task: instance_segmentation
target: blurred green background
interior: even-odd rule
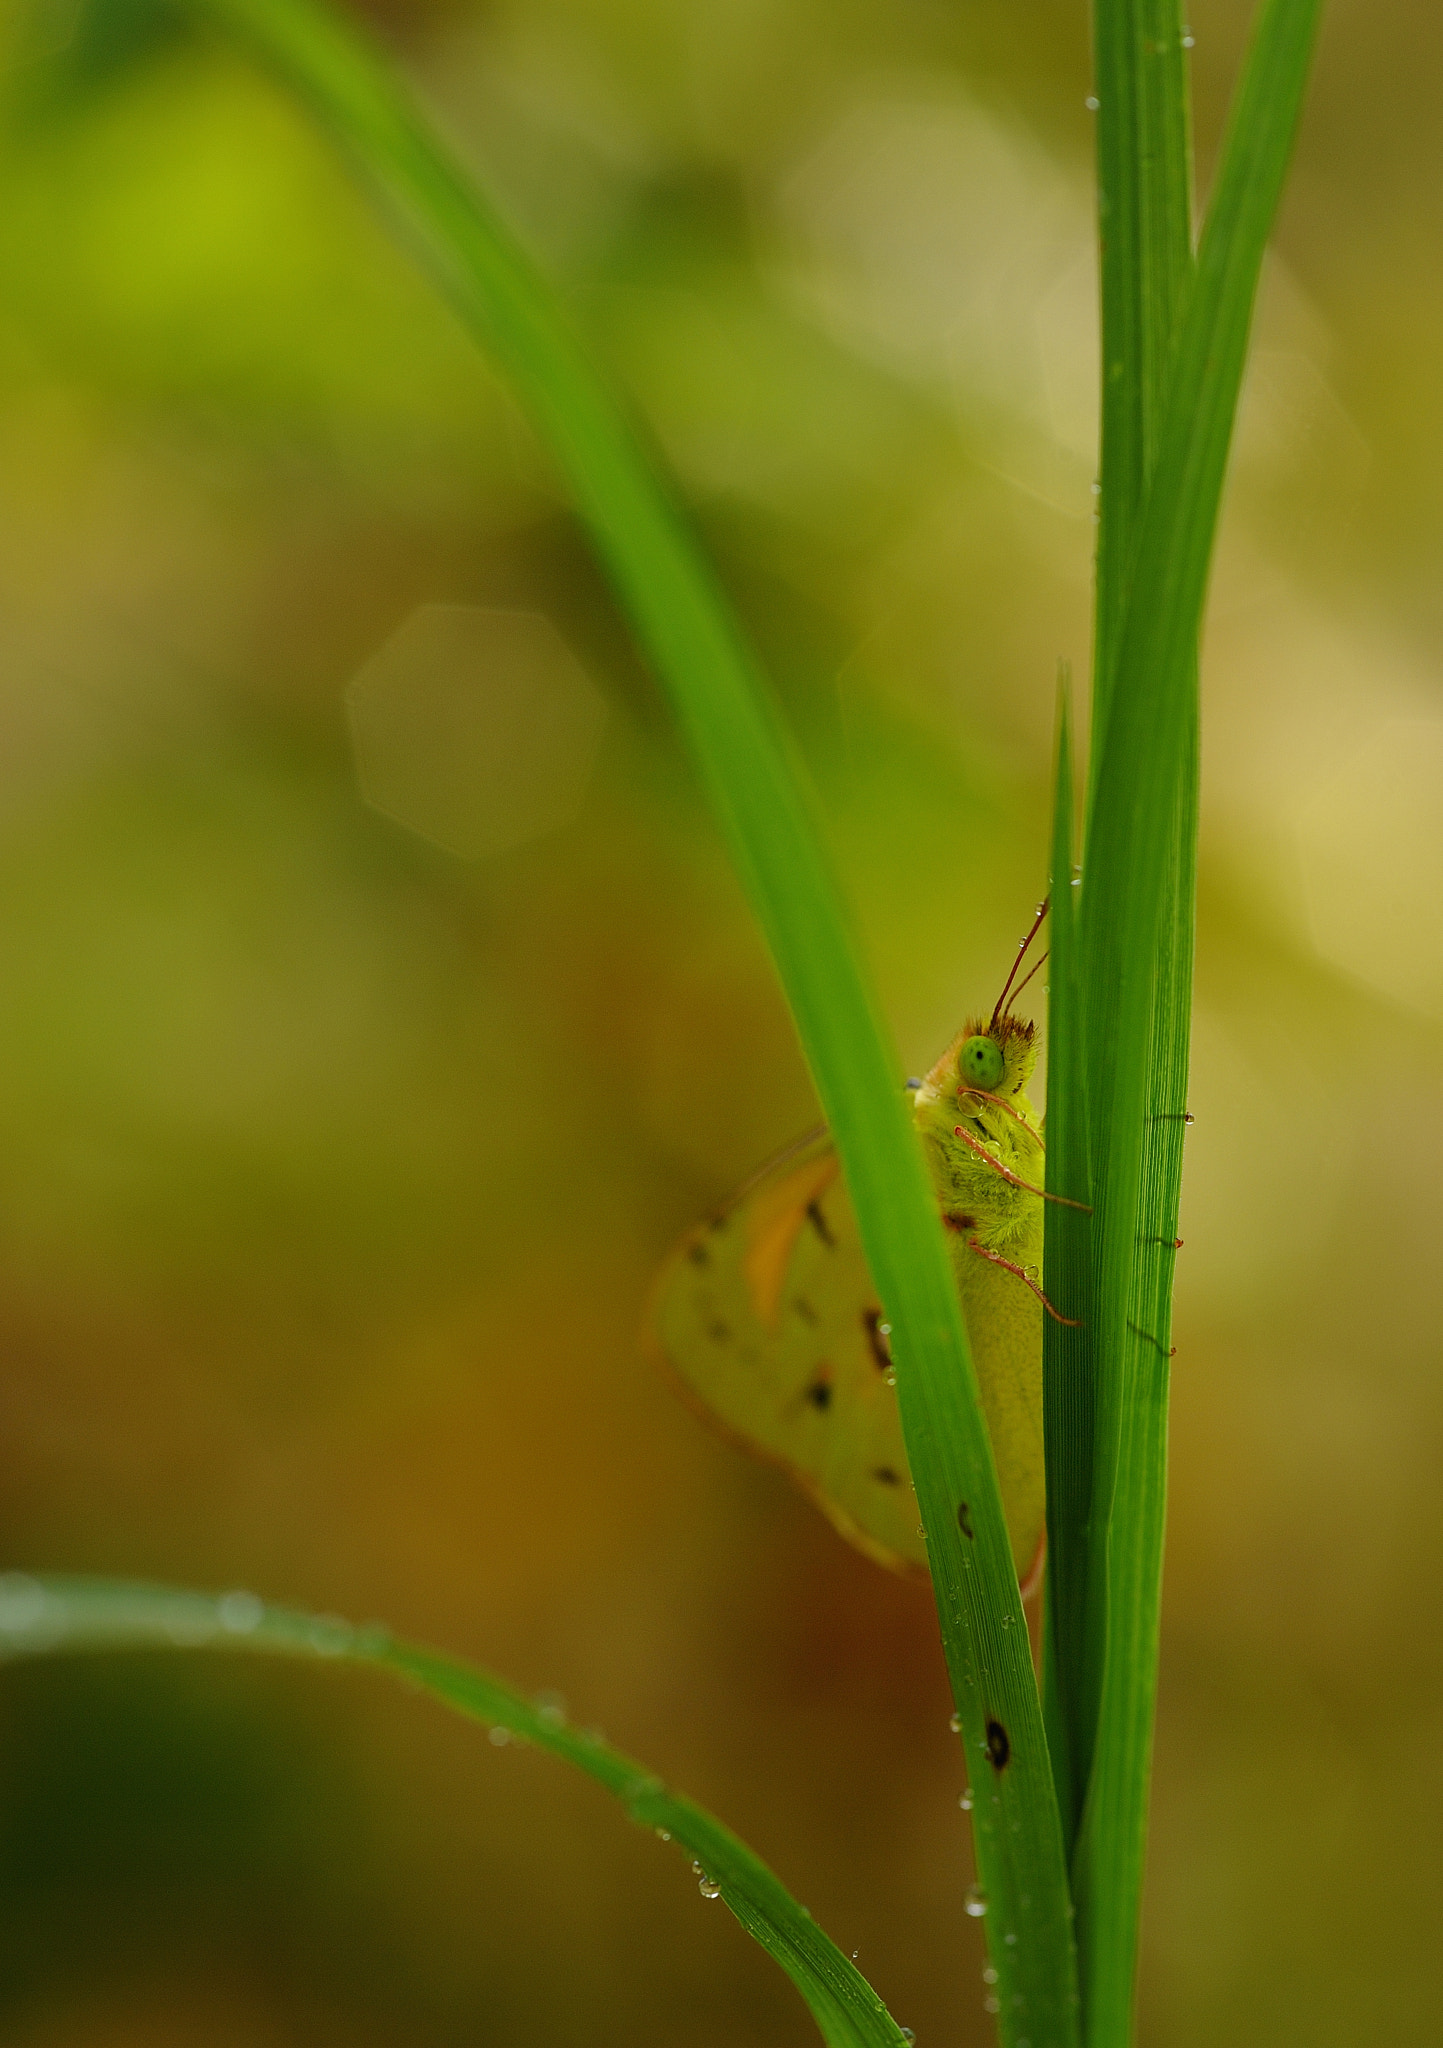
[[[956,1748],[927,1595],[854,1557],[784,1482],[712,1440],[638,1357],[647,1280],[672,1238],[813,1114],[787,1017],[688,770],[544,458],[492,377],[285,99],[229,50],[156,14],[55,6],[6,16],[0,236],[0,1391],[4,1561],[229,1586],[393,1623],[566,1701],[744,1831],[876,1982],[923,2047],[988,2040]],[[1360,2048],[1443,2032],[1443,1652],[1439,1205],[1443,1111],[1443,262],[1443,37],[1423,0],[1335,0],[1261,313],[1208,628],[1198,1015],[1177,1322],[1174,1487],[1140,2030],[1144,2048]],[[812,767],[906,1065],[915,1070],[996,987],[1042,887],[1054,665],[1087,666],[1095,357],[1085,10],[1053,0],[389,0],[371,18],[553,278],[667,458],[772,672]],[[584,1783],[363,1677],[179,1658],[32,1667],[0,1682],[0,2039],[19,2048],[805,2043],[812,2032],[791,1989],[677,1862]],[[528,756],[533,820],[458,858],[447,822],[498,800],[457,766],[480,689],[533,735],[526,679],[484,655],[493,609],[536,614],[586,728]],[[392,673],[437,607],[477,607],[418,683],[402,766],[356,762],[346,690],[389,644]],[[1229,0],[1192,21],[1204,175],[1247,15]],[[400,782],[415,830],[364,801]]]

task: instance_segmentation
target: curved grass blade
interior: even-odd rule
[[[1006,2041],[1065,2048],[1077,2039],[1076,1971],[1064,1853],[1038,1696],[991,1456],[957,1296],[930,1188],[895,1078],[900,1070],[883,1031],[800,774],[759,672],[705,561],[545,287],[368,44],[314,0],[185,0],[250,43],[334,136],[475,335],[501,367],[566,475],[583,518],[672,704],[769,943],[846,1174],[869,1262],[891,1325],[904,1436],[925,1527],[944,1648],[973,1778],[982,1780],[973,1818],[979,1877],[992,1902],[986,1923]]]
[[[233,1592],[219,1596],[134,1582],[9,1574],[0,1577],[0,1661],[63,1653],[148,1649],[220,1649],[362,1665],[400,1678],[471,1719],[563,1758],[615,1795],[633,1822],[662,1834],[697,1862],[736,1918],[785,1971],[804,1998],[829,2048],[900,2048],[906,2038],[873,1989],[757,1856],[719,1821],[600,1738],[574,1728],[554,1706],[531,1703],[502,1682],[461,1660],[394,1638],[379,1626],[356,1628],[334,1616],[316,1616],[263,1603],[252,1594]]]
[[[1047,1526],[1044,1693],[1048,1737],[1065,1836],[1070,1848],[1080,1819],[1087,1765],[1077,1737],[1084,1711],[1078,1695],[1085,1669],[1092,1470],[1094,1374],[1091,1321],[1091,1215],[1057,1204],[1048,1214],[1044,1243],[1044,1288],[1071,1321],[1045,1320],[1043,1342]],[[1078,988],[1077,899],[1074,874],[1073,768],[1069,677],[1059,678],[1051,874],[1051,929],[1048,983],[1047,1192],[1091,1203],[1087,1081]]]
[[[1083,996],[1090,1077],[1102,1077],[1091,1107],[1098,1206],[1094,1306],[1097,1375],[1093,1521],[1106,1535],[1094,1543],[1088,1613],[1099,1706],[1083,1819],[1073,1864],[1088,2048],[1124,2048],[1130,2033],[1155,1693],[1164,1502],[1170,1262],[1139,1246],[1150,1204],[1166,1219],[1185,1105],[1164,1092],[1185,1086],[1185,1002],[1191,959],[1192,828],[1184,810],[1196,775],[1194,696],[1198,635],[1257,282],[1294,138],[1321,0],[1262,0],[1228,128],[1217,184],[1179,326],[1165,410],[1128,581],[1094,781],[1082,906]],[[1175,1137],[1158,1141],[1149,1118],[1177,1123]]]
[[[1190,126],[1187,56],[1179,0],[1096,0],[1094,24],[1102,374],[1091,769],[1095,796],[1135,560],[1162,429],[1178,326],[1192,276]],[[1093,1242],[1065,1228],[1054,1233],[1055,1284],[1073,1299],[1084,1322],[1076,1333],[1049,1327],[1044,1344],[1054,1385],[1053,1442],[1049,1444],[1051,1616],[1058,1665],[1050,1677],[1059,1746],[1065,1746],[1069,1795],[1064,1819],[1071,1850],[1090,1772],[1108,1643],[1107,1520],[1113,1448],[1095,1432],[1099,1384],[1114,1368],[1101,1350],[1108,1320],[1099,1314]],[[1137,1213],[1127,1330],[1166,1328],[1172,1265],[1163,1252],[1164,1219],[1176,1217],[1181,1135],[1165,1119],[1177,1097],[1185,1098],[1193,911],[1191,853],[1171,866],[1159,923],[1159,953],[1183,949],[1182,972],[1161,974],[1153,999],[1153,1057],[1141,1082],[1147,1097],[1141,1203]],[[1105,1037],[1089,1055],[1079,968],[1069,990],[1053,975],[1049,1060],[1059,1082],[1049,1119],[1056,1144],[1106,1168],[1114,1061]],[[1174,834],[1190,850],[1197,831],[1196,771],[1178,790]],[[1114,1194],[1103,1170],[1093,1191],[1098,1233]],[[1195,666],[1188,713],[1196,736]]]

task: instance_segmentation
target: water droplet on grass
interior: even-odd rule
[[[223,1595],[217,1605],[217,1613],[223,1630],[238,1634],[248,1634],[258,1627],[264,1616],[264,1604],[254,1593],[242,1590],[233,1590]]]
[[[308,1631],[308,1640],[311,1648],[318,1654],[324,1656],[341,1655],[351,1647],[354,1631],[349,1623],[337,1616],[321,1615],[311,1621]]]
[[[979,1918],[986,1915],[989,1903],[987,1896],[980,1886],[975,1883],[968,1888],[964,1898],[964,1910],[969,1917]]]

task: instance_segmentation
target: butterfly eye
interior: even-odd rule
[[[1004,1060],[1001,1048],[991,1036],[979,1035],[966,1039],[959,1056],[959,1070],[964,1084],[990,1092],[1003,1077]]]

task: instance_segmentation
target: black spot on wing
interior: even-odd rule
[[[705,1267],[710,1264],[710,1255],[705,1244],[697,1240],[690,1245],[687,1255],[691,1263],[699,1267]]]
[[[1010,1758],[1010,1742],[1005,1726],[995,1719],[989,1719],[986,1728],[986,1745],[989,1758],[995,1770],[1000,1773],[1007,1765]]]
[[[886,1372],[893,1366],[890,1348],[880,1309],[872,1306],[862,1311],[862,1324],[867,1336],[874,1360],[879,1370]]]
[[[818,1379],[806,1389],[806,1399],[820,1411],[825,1412],[830,1408],[832,1397],[832,1387],[826,1379]]]
[[[819,1318],[816,1310],[810,1302],[798,1296],[793,1302],[793,1308],[804,1322],[813,1327],[818,1323]]]
[[[815,1200],[808,1204],[806,1213],[809,1220],[821,1241],[829,1248],[835,1248],[836,1240],[818,1201]]]
[[[889,1466],[880,1466],[873,1469],[871,1476],[877,1482],[890,1487],[899,1487],[902,1482],[899,1474]]]
[[[970,1524],[968,1503],[964,1501],[958,1505],[957,1518],[959,1527],[964,1535],[970,1539],[974,1539],[974,1532]]]

